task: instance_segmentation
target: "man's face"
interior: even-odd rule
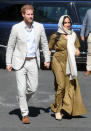
[[[31,24],[33,21],[34,15],[33,10],[29,9],[30,10],[26,10],[24,14],[23,12],[22,15],[24,19],[24,20],[27,24]]]

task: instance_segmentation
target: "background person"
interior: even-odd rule
[[[80,92],[80,90],[77,78],[77,70],[76,66],[75,55],[77,56],[80,54],[79,50],[80,44],[77,36],[75,32],[71,29],[72,23],[71,19],[68,15],[64,15],[59,19],[58,28],[57,32],[50,37],[49,45],[50,53],[53,48],[55,49],[55,52],[52,59],[52,70],[54,74],[55,79],[54,84],[55,90],[56,92],[55,97],[55,101],[52,105],[51,103],[51,109],[54,113],[55,111],[55,117],[57,120],[61,120],[63,115],[62,114],[63,112],[61,111],[64,111],[70,115],[74,116],[79,115],[85,114],[86,112],[85,106],[84,106]]]
[[[19,104],[22,116],[22,123],[25,124],[29,124],[30,122],[29,118],[28,117],[29,110],[28,109],[28,103],[27,103],[31,95],[36,92],[38,84],[38,67],[40,67],[40,60],[39,47],[39,43],[41,39],[41,43],[44,55],[45,60],[44,65],[48,68],[49,68],[50,62],[50,58],[48,44],[43,25],[37,22],[33,21],[34,17],[34,9],[32,5],[25,5],[21,8],[21,12],[24,19],[23,21],[19,23],[14,25],[12,28],[8,43],[6,54],[6,67],[8,71],[11,71],[13,67],[14,68],[16,72],[15,71],[16,75],[17,85],[19,100]]]
[[[81,40],[84,41],[85,41],[85,36],[87,39],[87,43],[88,43],[87,47],[88,45],[87,50],[87,67],[86,65],[87,72],[86,70],[85,75],[87,75],[91,74],[91,9],[89,9],[89,11],[88,9],[84,18],[82,27],[81,32],[80,36],[81,34]]]

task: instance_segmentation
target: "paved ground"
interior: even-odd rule
[[[79,118],[65,119],[64,119],[61,121],[56,121],[54,117],[52,112],[50,110],[50,105],[53,101],[54,99],[53,80],[53,75],[51,71],[52,70],[40,70],[39,73],[39,85],[38,90],[29,103],[29,108],[30,112],[29,117],[30,115],[31,124],[27,125],[23,125],[20,120],[20,113],[17,101],[16,100],[17,91],[16,88],[16,82],[14,72],[9,73],[6,70],[0,69],[0,131],[30,131],[28,130],[35,131],[59,131],[57,130],[64,131],[91,131],[91,75],[87,77],[84,76],[84,72],[80,71],[78,73],[79,82],[81,87],[82,96],[88,112],[88,114]]]

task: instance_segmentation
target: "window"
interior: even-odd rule
[[[69,14],[69,9],[67,4],[60,3],[62,4],[58,3],[57,4],[51,3],[45,3],[41,4],[43,3],[39,4],[36,3],[35,8],[35,19],[36,21],[46,23],[44,22],[49,23],[58,23],[59,18],[63,15]]]
[[[39,21],[37,22],[48,23],[58,23],[59,19],[62,15],[66,15],[66,14],[70,16],[72,20],[73,24],[78,22],[76,21],[78,20],[75,14],[74,8],[72,6],[71,2],[64,3],[64,2],[55,3],[51,2],[48,3],[48,1],[46,2],[37,2],[37,0],[34,4],[35,12],[34,11],[35,15],[34,20]],[[20,21],[22,20],[21,11],[20,13],[21,7],[23,4],[24,3],[20,4],[19,3],[15,4],[9,3],[5,4],[6,3],[0,5],[0,20],[5,21]]]
[[[91,4],[87,3],[83,3],[79,4],[80,3],[76,4],[76,7],[78,14],[80,22],[82,23],[85,16],[86,12],[90,7],[91,9]]]
[[[59,7],[61,6],[57,7],[59,6],[55,7],[38,7],[35,11],[35,19],[37,19],[37,21],[44,22],[48,22],[49,23],[53,22],[54,23],[58,22],[58,18],[59,19],[61,15],[63,15],[67,14],[67,9],[63,7]]]

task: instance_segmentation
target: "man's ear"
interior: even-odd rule
[[[24,17],[24,15],[26,14],[22,13],[22,17]]]

